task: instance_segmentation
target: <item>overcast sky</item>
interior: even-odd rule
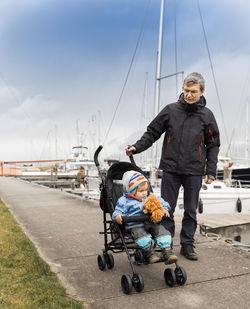
[[[0,4],[0,108],[0,161],[68,158],[71,148],[77,144],[77,127],[82,135],[83,143],[89,147],[92,152],[99,142],[104,144],[104,155],[111,156],[114,152],[119,154],[128,142],[133,143],[154,115],[154,99],[155,73],[161,0],[2,0]],[[221,132],[221,155],[225,155],[228,145],[222,120],[224,116],[227,135],[229,140],[234,127],[236,128],[231,148],[236,156],[246,157],[245,148],[241,147],[247,141],[247,103],[250,99],[250,2],[245,0],[200,0],[200,6],[221,103],[220,109],[196,0],[176,0],[176,21],[177,71],[184,71],[185,75],[194,71],[202,73],[206,80],[206,92],[207,106],[215,113]],[[175,73],[175,0],[166,0],[162,76]],[[174,77],[162,81],[161,107],[176,100],[176,83]],[[135,57],[125,89],[121,98],[125,81],[141,29],[143,30]],[[120,97],[120,104],[108,135],[106,135]],[[181,93],[181,79],[179,75],[177,93]]]

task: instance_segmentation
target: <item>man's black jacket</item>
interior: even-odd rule
[[[165,132],[164,142],[163,142],[161,159],[159,168],[165,171],[179,174],[192,175],[201,175],[203,174],[215,176],[216,172],[217,159],[220,143],[218,126],[212,112],[206,106],[206,101],[203,96],[195,103],[191,105],[186,103],[181,95],[178,102],[167,105],[163,109],[149,125],[146,132],[143,135],[134,145],[136,149],[135,153],[139,153],[149,148]]]

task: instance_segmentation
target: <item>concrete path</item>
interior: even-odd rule
[[[196,308],[211,309],[218,308],[233,309],[237,308],[244,309],[250,308],[250,253],[233,247],[225,243],[208,239],[196,234],[196,249],[199,256],[199,261],[189,261],[180,256],[179,264],[185,268],[188,278],[187,283],[183,286],[167,287],[164,281],[163,274],[166,267],[163,263],[152,265],[145,265],[137,267],[138,271],[143,275],[145,287],[142,293],[134,292],[130,295],[124,295],[121,290],[120,281],[122,274],[131,273],[126,254],[115,254],[115,267],[111,270],[99,271],[97,264],[97,256],[103,248],[103,236],[98,233],[103,230],[102,211],[95,202],[84,201],[55,190],[24,182],[19,179],[0,177],[0,196],[11,210],[20,224],[38,249],[42,257],[49,263],[71,295],[89,302],[88,308],[119,309],[135,308],[139,309],[170,308]],[[174,252],[179,255],[178,230],[174,242]]]

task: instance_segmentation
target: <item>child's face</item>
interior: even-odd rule
[[[138,199],[141,200],[145,198],[147,196],[148,192],[148,183],[146,183],[138,187],[134,196]]]

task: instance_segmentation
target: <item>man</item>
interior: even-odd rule
[[[181,184],[184,189],[184,212],[180,237],[181,249],[180,253],[190,260],[197,260],[198,256],[194,250],[194,236],[197,225],[197,219],[196,219],[199,194],[202,182],[202,175],[205,175],[205,183],[210,184],[215,179],[217,160],[220,145],[219,132],[216,121],[213,114],[206,106],[206,101],[203,95],[205,88],[205,81],[201,74],[195,72],[190,74],[184,79],[183,88],[183,92],[176,103],[168,104],[155,118],[149,125],[140,140],[130,147],[126,147],[126,152],[129,156],[133,153],[140,153],[148,148],[165,133],[162,149],[161,159],[159,168],[163,170],[161,190],[161,194],[164,199],[169,202],[171,207],[169,220],[165,221],[164,225],[170,232],[173,238],[175,231],[174,213]]]

